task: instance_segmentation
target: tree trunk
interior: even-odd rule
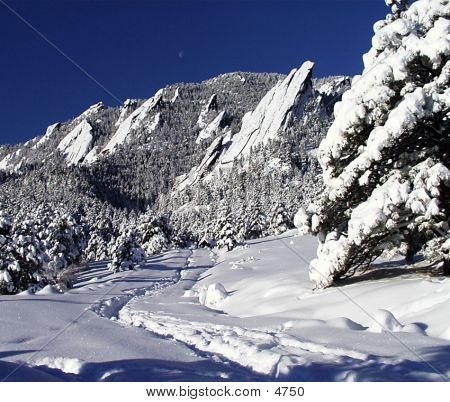
[[[450,261],[449,259],[445,259],[443,262],[443,272],[445,276],[450,276]]]
[[[405,257],[405,261],[406,265],[411,265],[415,262],[414,261],[415,252],[412,246],[409,246],[406,253]]]

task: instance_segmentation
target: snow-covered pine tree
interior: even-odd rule
[[[409,6],[407,1],[386,0],[393,10],[385,19],[375,24],[371,50],[364,56],[364,70],[362,75],[354,78],[351,87],[335,107],[335,120],[319,148],[318,157],[324,173],[325,190],[317,203],[310,205],[305,213],[298,214],[296,221],[301,230],[319,234],[318,257],[310,263],[310,277],[317,287],[329,287],[336,279],[350,274],[360,267],[366,266],[385,250],[399,250],[410,255],[422,251],[433,261],[443,260],[447,268],[449,263],[449,196],[450,174],[449,168],[450,52],[450,4],[448,0],[417,0]]]
[[[112,223],[110,219],[107,215],[99,215],[92,226],[91,224],[89,234],[89,238],[85,252],[85,256],[86,260],[91,261],[98,261],[106,259],[109,257],[109,250],[108,245],[111,240],[113,236],[113,230]]]
[[[249,224],[249,217],[247,211],[248,209],[246,205],[242,203],[238,203],[235,218],[236,238],[238,242],[243,242],[246,238],[246,236]],[[241,199],[242,201],[242,196]]]
[[[13,224],[12,218],[6,211],[0,201],[0,237],[0,243],[4,242],[3,238],[4,238],[9,235],[10,235],[12,226]]]
[[[208,210],[203,216],[203,228],[204,226],[203,232],[199,234],[197,241],[197,246],[201,248],[213,248],[216,244],[216,235],[215,237],[216,229],[216,223],[211,210]]]
[[[162,216],[158,218],[152,211],[148,211],[139,218],[138,230],[140,237],[140,244],[147,255],[158,254],[169,247],[171,228],[166,218]]]
[[[22,222],[20,226],[20,230],[17,230],[13,224],[13,219],[0,206],[0,294],[13,294],[23,290],[42,285],[46,283],[43,266],[43,254],[39,240],[35,236],[33,225],[26,221]]]
[[[218,237],[217,245],[219,249],[225,249],[228,251],[232,250],[238,243],[236,230],[233,218],[231,213],[226,207],[222,212],[217,222],[216,227],[217,239]]]
[[[293,226],[292,222],[286,209],[284,204],[281,203],[274,205],[271,212],[270,229],[273,234],[278,235],[292,228]]]
[[[87,261],[100,261],[108,258],[109,253],[108,246],[108,240],[102,235],[101,231],[94,229],[96,228],[91,228],[89,235],[89,239],[87,245],[85,253],[85,257]]]
[[[245,237],[247,239],[255,239],[260,238],[264,236],[267,230],[268,223],[267,218],[261,209],[259,205],[255,205],[250,208],[248,224]]]
[[[11,271],[17,271],[15,262],[11,254],[12,249],[11,245],[12,241],[11,237],[12,235],[12,217],[3,209],[0,203],[0,294],[13,293],[15,286],[11,275]]]
[[[205,231],[198,241],[198,242],[197,246],[200,248],[210,248],[213,246],[213,242],[212,237],[207,228]]]
[[[108,265],[109,270],[115,272],[127,270],[131,270],[143,264],[145,260],[145,254],[138,242],[137,237],[134,231],[129,229],[126,229],[117,237],[111,250],[112,260]]]
[[[50,260],[48,265],[51,275],[56,279],[58,272],[72,264],[80,263],[82,256],[82,250],[86,247],[85,236],[85,230],[82,224],[77,220],[75,216],[67,212],[60,208],[56,208],[53,212],[53,219],[47,229],[46,243],[50,246],[48,253]]]

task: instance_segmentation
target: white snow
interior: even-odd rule
[[[211,109],[213,102],[215,102],[217,98],[217,94],[213,94],[202,108],[197,121],[197,125],[202,129],[206,127],[207,125],[207,121],[208,115]]]
[[[16,294],[19,296],[29,296],[34,294],[30,289],[26,289],[28,290],[25,290]]]
[[[220,128],[220,125],[224,116],[225,112],[223,111],[217,115],[215,119],[204,128],[201,130],[196,140],[197,145],[198,144],[202,141],[208,139],[214,135],[217,134]]]
[[[45,357],[35,361],[34,364],[36,366],[45,366],[50,368],[54,368],[60,370],[65,373],[79,374],[83,366],[83,362],[77,358],[57,357]]]
[[[96,145],[87,153],[83,161],[83,164],[88,165],[93,163],[97,160],[99,156],[98,152],[99,150],[99,146]]]
[[[8,172],[18,172],[22,166],[23,163],[25,159],[25,157],[20,155],[23,153],[23,148],[18,148],[16,151],[5,155],[0,161],[0,170],[2,170]],[[30,141],[27,142],[30,143]]]
[[[410,309],[411,301],[427,299],[442,291],[450,298],[450,281],[441,279],[434,281],[424,277],[408,278],[407,270],[396,279],[382,281],[369,279],[343,288],[342,292],[336,289],[313,293],[307,274],[308,262],[312,257],[316,240],[308,237],[298,238],[288,234],[283,237],[250,242],[250,247],[233,250],[220,257],[217,265],[201,275],[200,280],[189,293],[173,290],[170,303],[163,296],[149,299],[144,296],[133,299],[118,313],[121,323],[145,328],[149,331],[190,345],[200,351],[217,354],[260,373],[278,378],[327,378],[335,380],[383,379],[381,367],[396,367],[395,378],[426,379],[442,380],[441,375],[426,367],[417,368],[416,363],[433,355],[426,355],[434,348],[443,348],[440,362],[433,361],[444,373],[449,371],[449,363],[442,365],[448,355],[446,342],[437,338],[446,331],[446,323],[442,321],[441,309],[446,307],[443,298],[421,309],[421,320],[416,320],[417,314]],[[206,290],[216,288],[233,289],[233,293],[227,292],[227,297],[212,305],[213,310],[203,310],[201,306],[207,301]],[[316,365],[320,373],[307,374],[310,365]],[[225,315],[213,315],[215,309],[223,311]],[[402,342],[415,350],[417,355],[404,346]],[[401,306],[403,313],[392,313]],[[390,336],[393,331],[401,342]],[[181,307],[175,297],[183,299]],[[293,245],[286,246],[289,238]],[[355,301],[363,308],[359,308],[351,300]],[[197,251],[196,262],[201,252]],[[187,303],[190,296],[193,304]]]
[[[88,153],[91,149],[94,138],[92,134],[92,127],[86,120],[82,120],[73,130],[62,139],[57,148],[60,151],[65,155],[68,165],[78,164]]]
[[[0,359],[0,375],[7,376],[21,360],[29,362],[11,378],[44,378],[49,367],[54,378],[96,381],[126,380],[143,381],[167,379],[188,380],[217,380],[225,377],[232,380],[255,380],[270,379],[304,381],[312,380],[345,381],[440,381],[450,374],[450,326],[447,318],[450,287],[450,279],[417,272],[398,263],[380,261],[374,269],[344,286],[314,292],[308,276],[308,263],[313,258],[317,240],[311,236],[299,237],[292,231],[280,236],[254,240],[218,257],[207,250],[174,250],[151,258],[143,269],[112,274],[106,270],[106,262],[92,263],[88,271],[83,272],[75,288],[63,294],[0,296],[0,314],[2,318],[0,352],[10,352]],[[63,328],[67,328],[40,352],[34,352],[54,336],[53,328]]]
[[[298,69],[293,69],[290,73],[283,81],[279,81],[263,98],[254,110],[244,115],[240,132],[234,135],[232,139],[232,143],[228,150],[221,158],[221,164],[217,166],[219,168],[234,161],[234,159],[242,155],[247,155],[252,147],[261,143],[265,143],[271,139],[275,138],[279,131],[287,126],[292,116],[291,112],[297,102],[299,97],[306,88],[314,63],[307,61]]]
[[[145,102],[125,119],[121,122],[116,131],[102,151],[104,153],[113,153],[116,147],[130,140],[129,136],[131,132],[141,126],[148,115],[158,104],[161,100],[163,95],[164,89],[160,89],[156,94]]]
[[[200,304],[204,305],[211,308],[215,308],[219,306],[224,302],[228,295],[227,291],[221,283],[212,283],[207,286],[201,287],[198,291],[198,297]]]
[[[393,314],[387,310],[381,309],[373,312],[373,321],[370,325],[368,329],[369,331],[378,332],[390,331],[393,332],[399,332],[405,327],[401,324],[400,324]]]
[[[33,147],[33,148],[37,148],[47,142],[52,135],[55,130],[59,125],[61,123],[56,123],[49,126],[48,127],[45,134]]]
[[[120,126],[122,123],[135,108],[137,104],[137,100],[133,99],[127,99],[123,104],[120,110],[120,112],[119,117],[115,124],[116,127]]]
[[[92,105],[79,116],[78,119],[86,119],[96,114],[100,111],[104,109],[104,105],[103,102],[99,102],[93,105]]]
[[[179,95],[179,88],[176,88],[174,95],[171,100],[170,102],[173,104],[178,99]]]
[[[147,134],[150,134],[157,128],[161,121],[161,113],[157,113],[153,118],[151,122],[148,124],[147,129]]]
[[[7,154],[0,162],[0,170],[6,171],[11,169],[11,164],[10,166],[11,161],[13,158],[13,154]]]
[[[36,292],[35,295],[44,296],[56,294],[58,294],[60,293],[54,286],[50,285],[46,285],[44,288]]]
[[[338,88],[344,83],[347,78],[345,77],[341,77],[337,78],[331,82],[326,83],[320,86],[317,90],[320,94],[327,96],[330,96],[334,94],[336,90],[336,88]]]

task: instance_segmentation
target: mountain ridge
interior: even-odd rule
[[[181,83],[169,85],[159,90],[149,99],[128,99],[119,107],[109,107],[100,102],[90,106],[78,116],[65,122],[54,123],[47,128],[46,133],[21,144],[0,147],[0,196],[18,207],[23,204],[61,202],[73,210],[89,208],[96,204],[99,209],[104,202],[114,208],[143,211],[150,207],[162,213],[171,213],[192,202],[191,194],[199,192],[199,186],[215,193],[211,183],[225,187],[241,186],[233,180],[241,166],[239,162],[225,174],[221,162],[238,138],[249,134],[244,122],[256,116],[254,128],[269,135],[263,141],[256,140],[243,152],[251,171],[255,168],[248,158],[265,159],[262,178],[255,180],[255,186],[263,180],[291,183],[297,187],[306,173],[311,179],[320,172],[313,153],[332,119],[332,107],[350,82],[350,78],[340,76],[317,79],[312,77],[313,62],[306,62],[288,100],[285,93],[294,77],[302,68],[292,70],[289,74],[236,72],[223,74],[198,83]],[[277,105],[264,100],[274,95],[280,104],[285,103],[280,113]],[[278,154],[280,145],[292,149],[283,156]],[[297,207],[297,200],[294,205],[287,205],[290,211]],[[272,112],[266,113],[267,104],[272,108]],[[280,201],[272,197],[269,204]],[[276,124],[271,126],[271,119],[276,119]]]

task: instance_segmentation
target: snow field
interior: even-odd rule
[[[256,240],[245,247],[220,255],[216,265],[201,276],[192,289],[177,290],[176,286],[172,288],[170,302],[163,293],[150,301],[145,296],[134,298],[119,312],[119,321],[126,325],[141,327],[151,332],[186,344],[203,353],[212,353],[274,379],[317,379],[307,367],[318,366],[322,375],[333,380],[356,380],[389,378],[380,372],[381,368],[396,372],[392,378],[442,380],[442,373],[450,370],[444,359],[449,357],[448,342],[427,335],[439,336],[449,323],[442,319],[441,303],[445,303],[444,298],[436,299],[436,293],[450,295],[450,286],[447,280],[422,277],[365,281],[345,286],[344,291],[362,307],[357,307],[336,288],[314,292],[308,277],[307,263],[301,261],[286,247],[286,243],[297,252],[303,253],[307,262],[316,241],[313,237],[296,237],[293,231],[283,236]],[[422,356],[432,352],[433,359],[441,348],[442,356],[435,365],[446,369],[429,370]],[[414,322],[419,310],[422,318],[427,312],[427,320]],[[391,311],[401,312],[396,318]],[[180,311],[179,303],[185,307]]]
[[[222,380],[238,380],[259,379],[309,381],[373,381],[377,380],[404,381],[441,381],[450,374],[449,326],[446,307],[450,296],[450,281],[445,278],[410,272],[399,262],[381,261],[371,274],[355,279],[344,286],[314,292],[308,276],[308,263],[313,257],[317,240],[309,236],[300,237],[292,230],[282,235],[250,241],[246,246],[218,255],[207,250],[174,250],[151,258],[143,269],[116,273],[107,272],[105,263],[95,263],[83,274],[75,288],[63,294],[55,294],[48,289],[41,295],[1,296],[0,311],[2,315],[0,373],[4,376],[22,360],[28,363],[14,373],[14,377],[29,376],[38,380],[77,379],[100,381],[169,379]],[[376,271],[391,268],[393,277],[377,277]],[[52,313],[44,315],[37,313],[43,308]]]

